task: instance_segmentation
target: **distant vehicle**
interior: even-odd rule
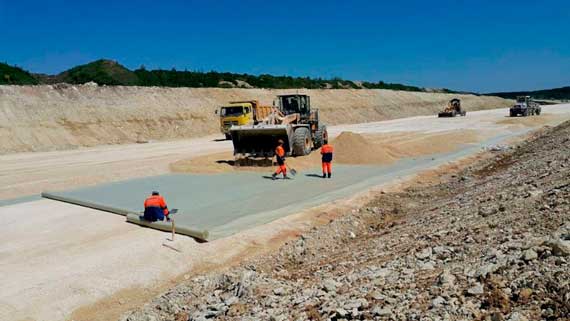
[[[228,105],[220,107],[219,111],[217,109],[215,113],[219,113],[220,121],[220,131],[224,134],[226,139],[231,139],[230,128],[233,126],[238,126],[256,124],[262,119],[266,117],[272,111],[272,106],[261,106],[257,100],[249,100],[247,101],[231,101]]]
[[[462,108],[460,99],[456,98],[449,100],[447,107],[443,110],[444,111],[439,112],[438,117],[454,117],[459,115],[460,116],[466,116],[466,111]]]
[[[516,104],[512,107],[511,107],[509,111],[510,117],[515,117],[519,115],[524,116],[540,115],[541,111],[541,106],[536,102],[529,96],[517,96],[516,100]]]

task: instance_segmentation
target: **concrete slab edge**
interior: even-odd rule
[[[171,223],[164,222],[160,221],[156,222],[151,222],[140,219],[140,213],[133,212],[125,209],[117,208],[91,202],[81,200],[46,192],[42,192],[41,197],[89,208],[124,216],[127,218],[127,222],[162,231],[172,232],[172,227]],[[210,233],[206,230],[200,231],[184,226],[177,226],[175,233],[192,237],[201,242],[206,242]]]

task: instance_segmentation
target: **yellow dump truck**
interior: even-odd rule
[[[227,105],[220,107],[219,111],[217,109],[216,113],[219,113],[220,119],[220,129],[227,139],[231,139],[230,129],[232,126],[253,125],[257,124],[260,121],[268,116],[271,113],[273,106],[261,106],[257,100],[249,100],[247,101],[232,101]]]

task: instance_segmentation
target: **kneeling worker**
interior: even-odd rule
[[[146,199],[144,203],[145,210],[144,211],[144,219],[152,222],[159,221],[163,221],[165,217],[169,222],[169,211],[167,207],[166,203],[163,197],[159,195],[159,192],[153,191],[151,196]]]
[[[275,150],[276,159],[278,166],[277,170],[276,171],[272,176],[273,179],[276,179],[276,176],[282,173],[283,174],[283,178],[286,179],[287,177],[287,168],[285,164],[285,151],[283,147],[284,141],[280,139],[277,141],[278,145]]]
[[[326,141],[325,139],[324,144],[321,148],[322,162],[322,166],[323,178],[327,178],[325,177],[331,178],[332,172],[332,167],[331,165],[333,157],[333,148],[330,144],[329,146],[327,139]]]

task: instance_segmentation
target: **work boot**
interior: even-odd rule
[[[276,173],[273,173],[272,176],[272,180],[276,180]]]
[[[331,178],[331,175],[333,174],[329,173],[328,174],[328,178]]]
[[[323,173],[322,178],[326,178],[326,173]]]

